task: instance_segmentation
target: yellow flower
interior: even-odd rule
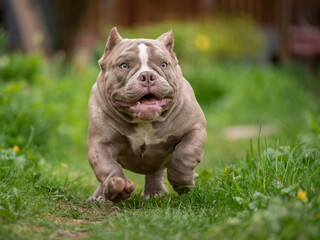
[[[202,34],[198,34],[195,39],[195,44],[198,49],[202,51],[206,51],[209,50],[210,46],[210,40],[206,35]]]
[[[68,164],[65,163],[61,163],[61,166],[64,168],[68,168]]]
[[[12,149],[14,153],[17,153],[20,149],[18,145],[14,145]]]
[[[308,201],[307,192],[305,191],[300,189],[298,192],[298,197],[297,195],[298,199],[300,199],[302,202],[307,203]]]
[[[227,168],[224,168],[224,172],[227,172]]]

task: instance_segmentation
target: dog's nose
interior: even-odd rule
[[[145,86],[149,86],[153,85],[156,79],[157,79],[157,75],[150,71],[145,71],[139,74],[141,75],[138,76],[138,80],[142,82],[141,83]]]

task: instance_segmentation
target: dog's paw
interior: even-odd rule
[[[106,199],[102,196],[99,196],[97,197],[93,195],[91,196],[87,199],[87,202],[104,202],[105,200]]]
[[[126,199],[130,197],[133,192],[135,188],[135,187],[134,183],[130,180],[120,177],[111,177],[104,185],[104,194],[105,198],[113,202],[119,202]]]
[[[177,195],[181,195],[185,194],[189,192],[193,189],[193,186],[189,186],[191,185],[187,186],[181,186],[173,189],[179,194]]]
[[[167,191],[166,187],[162,184],[162,185],[155,187],[150,188],[146,188],[145,191],[144,196],[145,200],[149,200],[152,196],[156,198],[160,198],[161,197],[166,193],[167,193]]]

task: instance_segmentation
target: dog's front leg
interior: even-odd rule
[[[94,142],[88,145],[88,156],[90,164],[99,182],[102,184],[103,194],[105,198],[111,201],[116,202],[129,198],[134,190],[134,183],[130,180],[126,179],[123,173],[121,165],[116,161],[115,157],[117,156],[113,149],[110,145],[100,142]]]
[[[173,188],[177,191],[179,195],[187,192],[191,190],[192,186],[194,186],[194,169],[202,159],[203,154],[203,150],[206,139],[206,134],[205,125],[200,124],[194,127],[190,132],[183,136],[179,143],[177,144],[173,153],[172,158],[167,167],[168,179]]]

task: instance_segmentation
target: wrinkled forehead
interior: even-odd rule
[[[151,57],[156,58],[165,58],[169,55],[167,52],[167,50],[162,43],[156,40],[148,39],[123,39],[115,48],[113,53],[114,57],[125,56],[134,56],[138,57],[146,54]]]

